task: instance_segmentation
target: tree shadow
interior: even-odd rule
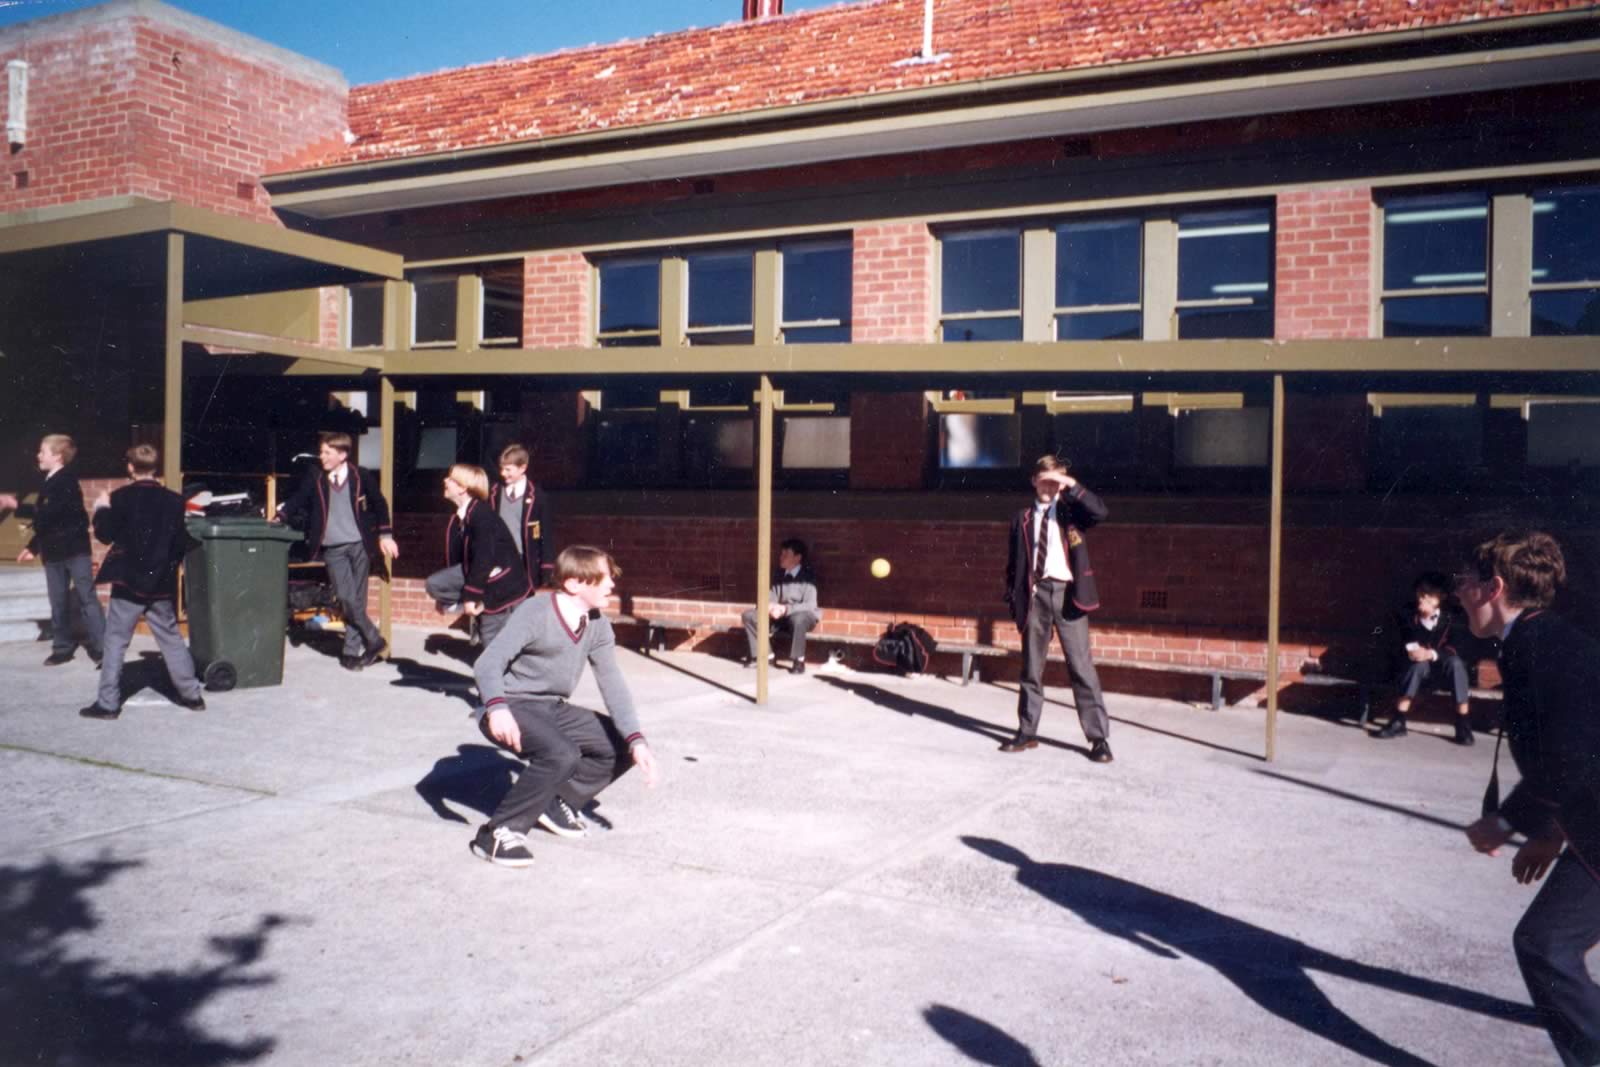
[[[947,1005],[933,1004],[923,1010],[923,1016],[933,1030],[972,1061],[997,1067],[1040,1067],[1039,1062],[1029,1047],[988,1022]]]
[[[963,835],[962,842],[990,858],[1017,867],[1017,882],[1076,914],[1092,926],[1167,960],[1189,957],[1214,969],[1263,1009],[1353,1053],[1384,1064],[1414,1067],[1428,1062],[1380,1038],[1332,1003],[1310,976],[1317,971],[1464,1010],[1538,1027],[1532,1007],[1452,985],[1341,957],[1186,900],[1097,871],[1066,864],[1035,862],[1019,849],[992,839]]]
[[[108,962],[80,954],[68,941],[80,944],[103,923],[87,896],[115,876],[141,864],[104,856],[73,864],[46,859],[32,866],[0,866],[0,1018],[0,1059],[5,1062],[161,1065],[165,1067],[208,1067],[256,1061],[274,1051],[276,1039],[260,1036],[232,1038],[209,1033],[198,1019],[203,1012],[215,1016],[209,1002],[230,990],[273,985],[277,978],[254,968],[264,959],[269,932],[292,921],[276,914],[265,914],[245,933],[208,938],[207,949],[215,960],[143,972],[114,969]]]
[[[497,748],[484,744],[460,744],[455,755],[441,758],[413,788],[441,820],[466,823],[467,819],[445,805],[448,800],[488,817],[508,792],[524,765]]]
[[[868,683],[856,682],[819,673],[817,680],[900,714],[912,717],[923,717],[1000,742],[1011,738],[1017,731],[942,706],[914,699]],[[1088,755],[1088,748],[1039,736],[1040,745]]]
[[[394,657],[389,660],[389,664],[398,670],[400,677],[390,682],[391,687],[416,688],[429,692],[457,697],[473,709],[477,709],[476,682],[473,676],[419,663],[413,659],[402,657]]]

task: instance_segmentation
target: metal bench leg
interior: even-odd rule
[[[1367,726],[1371,710],[1371,687],[1364,684],[1359,687],[1361,712],[1359,723],[1363,729]]]
[[[962,652],[961,685],[965,687],[969,684],[972,672],[974,658],[972,653],[968,652]]]
[[[643,654],[648,657],[658,641],[664,642],[664,636],[661,628],[654,625],[647,626],[646,640],[643,651]]]
[[[1215,673],[1211,675],[1211,688],[1212,710],[1216,711],[1221,710],[1223,703],[1223,680],[1220,674]]]

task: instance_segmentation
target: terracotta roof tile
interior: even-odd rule
[[[895,65],[914,55],[922,42],[922,4],[919,0],[870,0],[753,22],[741,22],[468,67],[356,87],[350,92],[349,121],[356,140],[299,162],[308,167],[402,158],[568,135],[990,79],[1542,13],[1595,9],[1593,0],[1092,0],[1080,4],[1049,0],[936,0],[934,45],[940,62]]]

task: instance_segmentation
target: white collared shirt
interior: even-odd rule
[[[525,478],[513,483],[506,483],[505,488],[505,493],[507,498],[513,501],[517,501],[521,499],[526,492],[527,484],[527,479]]]
[[[1057,513],[1053,516],[1056,520],[1049,524],[1049,537],[1047,545],[1046,565],[1043,577],[1064,581],[1072,581],[1072,574],[1063,543],[1064,528]],[[1034,505],[1033,521],[1034,551],[1036,555],[1042,519],[1048,513],[1057,508],[1058,501],[1047,504],[1036,501]]]
[[[1427,617],[1423,617],[1419,615],[1417,620],[1422,627],[1431,632],[1436,628],[1441,618],[1441,614],[1436,612],[1431,616]]]
[[[328,474],[332,485],[336,488],[342,488],[343,483],[349,472],[348,467],[348,463],[343,463]]]

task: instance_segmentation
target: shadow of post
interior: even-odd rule
[[[46,859],[34,865],[0,867],[0,1035],[0,1063],[160,1064],[164,1067],[208,1067],[256,1061],[274,1050],[276,1040],[262,1036],[231,1038],[209,1033],[197,1019],[212,999],[231,990],[271,985],[276,978],[252,969],[264,958],[269,932],[291,921],[275,914],[262,915],[251,929],[239,934],[209,938],[207,948],[216,961],[144,972],[116,969],[103,960],[77,952],[68,942],[102,926],[88,896],[115,876],[140,864],[104,857],[72,864]]]
[[[1099,929],[1167,960],[1187,957],[1211,967],[1263,1009],[1323,1039],[1381,1064],[1425,1067],[1426,1061],[1382,1039],[1332,1003],[1310,976],[1316,971],[1464,1010],[1534,1026],[1540,1025],[1531,1007],[1453,985],[1342,957],[1194,903],[1108,874],[1068,864],[1037,862],[1015,847],[987,838],[964,836],[960,839],[974,850],[1017,869],[1017,881]]]

